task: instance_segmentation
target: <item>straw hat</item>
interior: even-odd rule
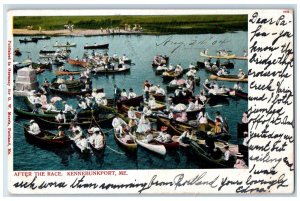
[[[30,120],[30,123],[36,122],[34,120]]]

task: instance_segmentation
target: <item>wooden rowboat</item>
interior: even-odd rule
[[[154,97],[156,101],[161,101],[161,102],[165,101],[165,97],[167,97],[165,95],[153,93],[149,93],[149,95]]]
[[[49,87],[49,89],[53,94],[57,94],[67,96],[75,96],[80,95],[91,94],[92,92],[92,90],[72,90],[64,91],[51,87]]]
[[[56,44],[52,46],[54,47],[76,47],[76,43],[72,43],[68,44]]]
[[[99,45],[86,45],[85,44],[84,49],[108,49],[109,48],[109,44],[101,44]]]
[[[222,158],[224,157],[222,157],[218,159],[214,159],[209,152],[207,147],[205,145],[199,144],[195,141],[191,141],[191,150],[195,155],[199,157],[199,160],[197,161],[201,161],[201,164],[204,164],[208,166],[206,167],[213,168],[233,168],[233,164],[229,163]]]
[[[236,58],[236,55],[232,54],[230,54],[226,56],[213,56],[207,55],[202,52],[200,52],[200,56],[208,58],[221,59],[232,59]]]
[[[122,139],[118,136],[119,134],[118,135],[114,129],[114,137],[117,143],[120,147],[122,149],[127,152],[132,153],[136,153],[137,149],[137,143],[133,140],[129,142],[126,142],[122,141]]]
[[[41,130],[41,133],[36,135],[31,134],[29,131],[29,125],[25,125],[24,129],[24,133],[25,137],[28,142],[36,144],[40,146],[55,148],[61,147],[65,147],[70,145],[71,144],[71,140],[66,136],[61,138],[53,139],[56,135],[50,132],[43,130]]]
[[[240,78],[236,75],[224,75],[220,76],[214,75],[210,75],[209,79],[214,80],[224,81],[235,82],[248,82],[248,77],[246,77],[242,79]]]
[[[78,60],[70,58],[68,58],[67,62],[71,65],[78,66],[86,68],[90,66],[90,63],[86,61]]]
[[[65,70],[67,71],[55,71],[55,75],[59,76],[66,75],[72,75],[79,74],[82,72],[80,71],[71,71]]]

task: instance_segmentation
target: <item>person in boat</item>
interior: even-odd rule
[[[195,104],[192,99],[189,99],[189,103],[187,108],[186,111],[194,111],[195,109]]]
[[[183,70],[182,66],[179,64],[178,64],[175,69],[175,73],[181,73]]]
[[[228,73],[225,66],[224,65],[222,69],[221,67],[221,74],[224,75],[228,75]]]
[[[219,119],[222,124],[224,123],[222,122],[224,122],[220,112],[218,111],[216,111],[216,116],[215,121],[216,123],[217,117]]]
[[[174,71],[175,69],[175,68],[170,62],[170,65],[168,67],[168,71]]]
[[[88,130],[88,135],[89,135],[87,139],[90,144],[94,145],[94,143],[96,136],[96,132],[100,132],[100,129],[97,127],[93,127],[89,129]]]
[[[96,137],[95,137],[93,146],[97,149],[99,149],[103,147],[104,145],[104,136],[102,132],[100,132],[100,129],[93,132],[96,134]]]
[[[235,163],[235,159],[231,154],[229,148],[229,147],[227,144],[225,147],[224,157],[224,161],[225,161],[227,165],[232,167]]]
[[[239,69],[239,71],[238,75],[237,75],[239,79],[244,79],[245,78],[245,74],[242,69]]]
[[[148,105],[150,108],[151,109],[155,108],[157,105],[157,104],[154,97],[152,95],[149,99]]]
[[[195,106],[195,110],[199,110],[203,108],[204,107],[204,103],[200,100],[199,96],[196,96],[195,99],[195,104],[194,102]]]
[[[117,86],[115,83],[114,88],[114,102],[116,103],[119,99],[121,95],[121,91]]]
[[[222,124],[220,119],[218,118],[216,118],[215,123],[215,134],[218,135],[222,133]]]
[[[67,102],[65,101],[62,102],[64,110],[63,111],[64,113],[68,113],[69,112],[73,114],[75,110],[73,109],[71,105],[67,104]]]
[[[70,130],[71,128],[72,133],[76,133],[77,129],[82,135],[82,128],[74,121],[73,120],[70,126]]]
[[[210,131],[208,131],[206,136],[205,139],[205,143],[208,149],[210,155],[214,152],[215,146],[215,141],[212,135],[212,132]]]
[[[48,104],[47,105],[46,110],[47,112],[52,111],[56,111],[57,109],[55,106],[53,101],[52,101]]]
[[[152,133],[150,130],[146,132],[146,137],[141,141],[145,143],[151,143],[149,142],[153,141],[154,138]]]
[[[204,54],[207,55],[208,55],[208,49],[206,49],[205,51],[204,49]]]
[[[215,70],[213,69],[219,69],[217,65],[216,66],[216,62],[214,62],[211,68],[211,69]]]
[[[138,97],[137,96],[135,92],[134,92],[132,88],[129,89],[128,98],[130,99]]]
[[[199,98],[202,103],[203,106],[206,102],[207,98],[205,95],[205,91],[202,89],[200,93]]]
[[[184,110],[183,113],[182,111],[180,116],[176,118],[176,121],[183,122],[187,122],[188,121],[187,114]]]
[[[145,107],[144,105],[143,111],[142,111],[145,116],[148,117],[152,116],[152,112],[151,108],[147,105]]]
[[[182,98],[184,97],[182,89],[182,87],[179,87],[175,90],[174,95],[175,97]]]
[[[178,80],[179,79],[175,77],[175,78],[168,84],[173,86],[177,85]]]
[[[236,161],[234,165],[234,168],[239,169],[246,169],[247,167],[247,166],[244,160],[243,161],[244,155],[240,154],[242,153],[237,153],[236,156]]]
[[[134,110],[134,108],[135,107],[131,106],[128,111],[127,114],[128,118],[131,119],[135,119],[133,120],[137,119],[135,112],[136,113]]]
[[[84,99],[80,99],[78,105],[77,111],[75,112],[79,113],[84,110],[87,110],[88,108],[86,101]]]
[[[165,90],[164,89],[159,86],[161,85],[157,85],[157,91],[156,89],[155,94],[165,95]]]
[[[67,85],[65,83],[61,83],[58,88],[60,91],[68,91]]]
[[[161,142],[165,143],[170,141],[171,137],[166,131],[167,131],[168,127],[164,126],[162,126],[161,128],[161,132],[160,130],[159,135],[154,139],[156,140],[160,142]]]
[[[77,147],[83,152],[84,150],[89,149],[88,141],[85,137],[81,135],[80,137],[76,142]]]
[[[146,117],[144,116],[146,115],[142,115],[140,121],[139,119],[138,127],[136,131],[138,133],[144,133],[150,130],[151,130],[151,124],[148,118]]]
[[[219,91],[223,93],[229,92],[228,91],[228,90],[223,84]]]
[[[178,140],[180,140],[178,141],[185,144],[189,144],[191,139],[192,139],[193,135],[192,134],[192,128],[189,128],[183,132],[180,136]]]
[[[242,87],[241,87],[239,82],[235,83],[233,88],[238,91],[242,91]]]
[[[248,124],[248,113],[246,110],[243,114],[242,118],[241,122],[242,120],[242,124]]]
[[[152,84],[150,84],[149,92],[151,93],[155,93],[157,89],[157,86]]]
[[[73,75],[70,75],[69,78],[70,81],[74,81],[75,79]]]
[[[126,89],[123,89],[121,93],[120,101],[121,100],[127,100],[128,99],[128,95],[127,94]]]
[[[199,130],[204,132],[205,130],[206,132],[208,124],[208,120],[207,113],[204,111],[200,111],[198,115],[197,119],[199,123]]]
[[[117,116],[113,119],[112,124],[112,125],[116,132],[120,134],[120,136],[124,133],[124,129],[127,125],[125,121],[119,117]]]
[[[186,87],[185,88],[189,91],[191,92],[194,91],[194,83],[193,78],[191,78],[187,80],[186,83]]]
[[[215,88],[215,86],[211,86],[209,90],[208,89],[208,94],[211,95],[216,95],[217,94]]]
[[[217,73],[217,76],[222,76],[223,74],[223,70],[224,69],[220,68]]]
[[[185,74],[189,77],[195,77],[197,71],[195,70],[195,66],[192,65],[193,66],[189,68],[191,69]]]
[[[192,62],[189,66],[189,69],[195,69],[195,64],[194,66]]]
[[[50,84],[47,78],[45,78],[43,84],[43,86],[47,91]]]
[[[47,98],[45,94],[43,93],[45,92],[43,92],[40,97],[40,100],[42,107],[47,107],[48,103],[47,102]]]
[[[126,133],[124,137],[123,136],[121,140],[123,141],[121,142],[128,143],[133,142],[133,140],[129,134],[130,133]]]
[[[58,126],[58,134],[54,137],[53,138],[53,139],[57,139],[65,137],[65,132],[63,127],[62,126]]]
[[[41,108],[42,104],[41,105],[40,94],[35,94],[33,97],[33,104],[34,108],[33,109],[33,113],[38,113],[40,108]]]
[[[65,115],[62,110],[55,116],[56,121],[60,123],[66,123],[66,119]]]
[[[247,57],[248,53],[247,54],[247,50],[244,50],[244,57]]]
[[[33,135],[37,135],[41,133],[39,126],[35,121],[36,120],[30,120],[29,133],[31,133]]]

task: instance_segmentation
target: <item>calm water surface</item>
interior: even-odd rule
[[[238,55],[243,55],[243,50],[247,48],[247,32],[235,32],[237,33],[192,35],[176,35],[154,36],[147,35],[135,36],[104,36],[82,37],[53,37],[49,40],[42,40],[37,43],[20,44],[18,40],[25,37],[14,37],[14,48],[20,48],[22,56],[13,58],[16,61],[22,62],[29,57],[36,61],[39,59],[39,50],[45,48],[49,50],[55,50],[53,46],[57,40],[60,43],[73,42],[77,43],[77,48],[71,48],[72,52],[70,57],[82,57],[84,51],[83,46],[87,43],[92,44],[96,42],[99,44],[109,43],[109,55],[116,53],[121,56],[125,53],[134,63],[129,73],[123,74],[104,76],[106,75],[98,75],[92,79],[93,85],[98,88],[103,87],[108,97],[112,97],[114,84],[126,89],[133,88],[137,94],[142,94],[142,85],[144,80],[148,80],[152,83],[162,85],[166,90],[166,86],[162,81],[161,76],[156,76],[151,66],[151,62],[156,54],[170,55],[170,63],[175,65],[180,64],[186,69],[190,63],[195,63],[202,60],[199,55],[199,52],[205,49],[209,49],[209,54],[215,55],[217,50],[225,49],[229,50]],[[140,147],[135,157],[127,155],[120,149],[113,138],[113,132],[107,133],[107,145],[115,151],[113,151],[107,147],[102,157],[92,156],[88,158],[82,158],[81,155],[71,149],[49,150],[27,143],[24,136],[23,128],[15,124],[14,129],[14,170],[81,170],[104,169],[193,169],[206,167],[203,164],[184,150],[180,149],[174,152],[168,152],[164,158],[151,153]],[[236,132],[236,125],[241,119],[243,111],[248,110],[247,101],[229,99],[231,103],[227,106],[217,107],[208,107],[207,111],[212,118],[215,118],[215,113],[218,109],[224,118],[227,118],[232,136],[231,143],[237,143]],[[234,61],[235,65],[234,69],[230,70],[232,74],[237,74],[240,68],[247,72],[247,61]],[[50,80],[56,76],[52,71],[47,71],[42,74],[38,75],[38,79],[41,83],[46,77]],[[15,97],[14,102],[15,106],[25,108],[26,106],[21,97]],[[202,69],[196,73],[201,77],[201,84],[209,75]],[[65,64],[66,69],[78,71],[79,67],[75,67]],[[19,119],[15,116],[15,121],[21,124],[29,122],[24,119]],[[234,83],[226,82],[218,82],[227,87],[232,87]],[[195,93],[198,95],[202,85],[196,87]],[[248,91],[247,84],[242,84],[243,90]],[[75,99],[69,99],[69,103],[75,103]],[[53,67],[53,72],[57,68]]]

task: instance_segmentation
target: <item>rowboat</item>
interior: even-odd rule
[[[166,154],[166,150],[165,146],[159,143],[155,140],[150,141],[152,142],[147,142],[143,141],[144,135],[140,134],[132,135],[131,133],[131,135],[135,140],[138,145],[148,150],[157,154],[164,155]]]
[[[85,44],[84,49],[108,49],[109,48],[109,44],[102,44],[100,45],[86,45]]]
[[[48,114],[44,114],[34,113],[31,111],[25,110],[15,107],[14,108],[14,113],[20,117],[25,118],[36,118],[38,117],[49,120],[55,120],[55,115],[56,117],[57,113]]]
[[[100,73],[104,74],[119,73],[125,72],[129,71],[131,67],[129,66],[125,66],[124,64],[121,68],[117,67],[113,69],[111,68],[105,68],[104,66],[98,67],[94,67],[96,68],[91,69],[91,72],[97,74],[102,74]]]
[[[139,96],[138,96],[134,98],[122,100],[118,100],[117,103],[118,108],[121,107],[122,104],[129,106],[134,106],[132,107],[140,106],[140,104],[143,100],[143,95]]]
[[[183,87],[181,88],[185,87],[185,84],[181,85],[173,85],[169,83],[166,88],[168,92],[173,92],[174,91],[180,87]]]
[[[38,53],[43,54],[54,54],[58,51],[54,50],[40,50],[40,52]],[[71,50],[64,50],[61,52],[70,53],[71,53]]]
[[[154,97],[155,99],[155,100],[163,102],[164,100],[165,102],[165,98],[166,96],[161,94],[157,94],[152,92],[150,93],[149,94],[149,95]]]
[[[57,79],[55,77],[55,79],[51,81],[53,82],[51,84],[52,88],[59,88],[57,87],[61,84],[66,84],[67,88],[71,90],[72,89],[80,89],[84,88],[85,84],[79,80],[73,80]]]
[[[52,46],[54,47],[76,47],[76,43],[72,43],[68,44],[56,44]]]
[[[212,56],[205,54],[202,52],[200,52],[200,56],[208,58],[221,59],[232,59],[236,58],[236,55],[232,54],[228,54],[227,56],[223,55],[225,56]]]
[[[24,133],[25,137],[28,142],[36,144],[40,146],[55,148],[61,147],[65,147],[71,144],[71,141],[67,136],[55,139],[53,139],[56,135],[50,132],[43,130],[41,130],[41,133],[36,135],[31,134],[29,131],[29,125],[24,125]]]
[[[172,103],[176,104],[175,105],[180,103],[184,104],[188,104],[189,103],[189,99],[190,100],[194,101],[195,99],[195,97],[193,96],[185,97],[183,98],[175,96],[172,96],[171,99],[172,99]]]
[[[131,153],[136,153],[137,149],[137,143],[133,140],[129,142],[126,142],[122,141],[122,139],[118,136],[119,134],[118,135],[114,129],[114,137],[117,143],[120,147],[121,148],[125,151]]]
[[[67,96],[75,96],[80,95],[91,94],[92,92],[92,90],[69,90],[65,91],[55,88],[54,88],[50,86],[49,89],[53,94],[57,94]]]
[[[111,127],[111,125],[112,121],[115,116],[116,115],[109,113],[111,114],[101,114],[101,118],[97,118],[97,120],[92,120],[92,118],[86,119],[79,119],[77,122],[76,120],[76,124],[83,128],[86,128],[93,124],[93,123],[102,127]],[[70,128],[70,125],[75,122],[71,121],[73,120],[67,119],[66,123],[60,123],[54,120],[49,120],[37,117],[36,120],[39,125],[44,128],[49,129],[58,128],[56,127],[61,126],[64,128]]]
[[[228,96],[230,89],[226,88],[224,90],[220,89],[214,89],[214,90],[216,94],[212,95],[214,96]],[[209,91],[211,89],[211,85],[210,83],[208,84],[203,83],[203,88],[207,91]],[[213,94],[209,94],[211,95]]]
[[[154,111],[160,111],[165,109],[166,107],[166,105],[162,103],[156,102],[156,103],[155,107],[151,107],[151,110]]]
[[[222,157],[218,159],[214,159],[209,152],[207,147],[205,145],[199,144],[195,141],[191,141],[191,150],[195,155],[199,157],[199,160],[197,161],[201,161],[201,164],[206,166],[210,168],[232,168],[233,166],[233,164],[229,163],[230,162],[224,160],[223,157]]]
[[[246,77],[242,79],[240,78],[236,75],[224,75],[220,76],[214,75],[210,75],[209,79],[214,80],[224,81],[235,82],[248,82],[248,77]]]
[[[39,40],[29,39],[24,38],[26,39],[19,39],[19,42],[22,43],[27,43],[32,42],[37,43],[38,41]]]
[[[174,72],[176,71],[169,72],[167,71],[163,73],[162,76],[163,80],[166,81],[170,81],[174,79],[174,78],[178,78],[182,76],[183,74],[183,72]]]
[[[240,90],[230,89],[229,95],[231,96],[235,96],[240,98],[248,100],[248,93],[244,92]]]
[[[86,68],[90,66],[90,63],[86,61],[73,59],[72,58],[68,58],[67,62],[71,65],[80,66]]]
[[[208,72],[212,74],[216,74],[215,75],[218,73],[219,69],[220,68],[212,68],[211,66],[211,68],[204,66],[206,67],[204,67],[206,72]]]
[[[226,63],[221,63],[220,66],[223,66],[227,68],[225,69],[233,69],[234,67],[234,63],[230,62],[224,62]],[[206,68],[207,68],[204,63],[205,62],[202,62],[198,61],[197,64],[198,68],[203,68],[201,69]],[[212,66],[212,63],[210,63],[210,66]]]
[[[155,58],[152,63],[152,67],[157,67],[165,64],[167,65],[169,61],[169,57],[165,56],[159,56]]]
[[[70,71],[67,70],[63,71],[55,71],[55,75],[59,76],[66,75],[73,75],[82,73],[79,71]]]

